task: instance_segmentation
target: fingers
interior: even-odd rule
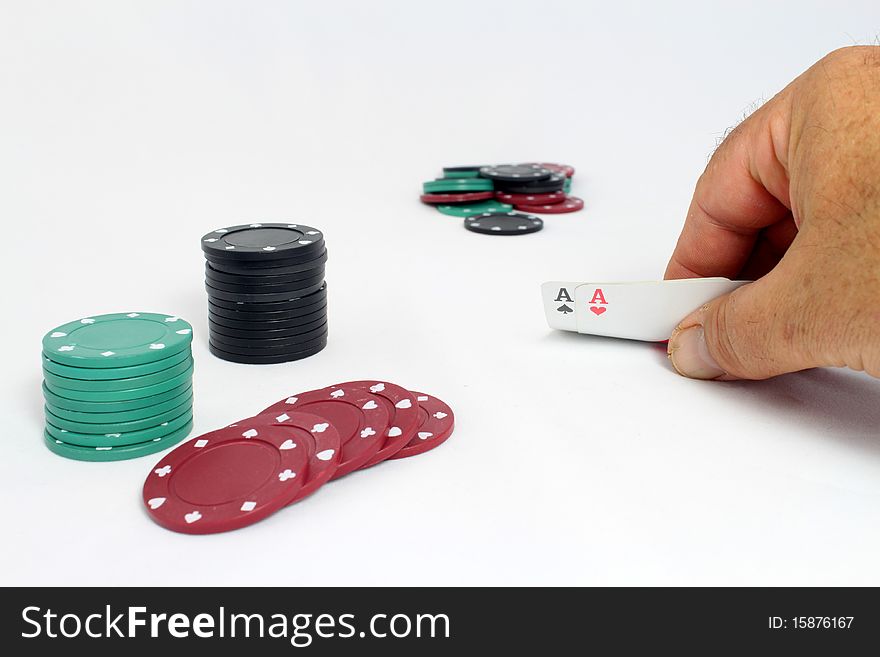
[[[764,379],[821,365],[806,347],[800,332],[809,325],[807,305],[800,302],[790,283],[792,277],[785,271],[787,263],[775,269],[765,277],[710,302],[683,320],[673,333],[668,343],[668,353],[671,363],[678,373],[691,378],[725,380],[748,379]]]
[[[747,263],[761,230],[789,218],[788,177],[781,153],[787,152],[788,93],[784,91],[745,121],[729,135],[713,156],[697,184],[684,227],[666,271],[665,279],[719,276],[735,278]]]

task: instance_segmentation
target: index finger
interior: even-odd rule
[[[724,141],[712,157],[696,186],[684,227],[665,273],[666,279],[720,276],[730,278],[736,277],[748,261],[761,230],[790,216],[789,181],[786,167],[789,117],[784,91],[738,126]]]

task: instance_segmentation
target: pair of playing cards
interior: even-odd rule
[[[724,278],[698,278],[689,279],[635,282],[590,283],[586,282],[547,282],[542,285],[542,294],[546,318],[551,328],[588,334],[636,340],[658,342],[666,341],[674,329],[687,315],[712,299],[734,290],[750,281],[734,281]]]

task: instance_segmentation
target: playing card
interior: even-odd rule
[[[645,341],[665,341],[681,320],[691,312],[714,298],[732,291],[749,281],[733,281],[723,278],[701,278],[645,282],[617,283],[583,283],[575,289],[576,330],[581,333]]]
[[[558,330],[577,331],[577,322],[575,310],[575,290],[582,283],[576,282],[561,282],[555,281],[542,284],[542,297],[546,318],[550,327]]]

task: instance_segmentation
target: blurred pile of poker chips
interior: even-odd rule
[[[517,212],[532,214],[559,214],[579,211],[585,206],[582,200],[569,194],[575,169],[569,165],[549,163],[526,163],[520,164],[483,165],[444,167],[442,177],[424,183],[420,201],[436,207],[439,212],[456,217],[471,218],[479,215],[502,219],[504,215],[510,216],[520,223],[526,223]],[[537,227],[543,224],[533,222]]]
[[[46,421],[44,439],[48,448],[61,456],[84,461],[116,461],[152,454],[172,446],[186,438],[192,428],[193,385],[192,326],[178,316],[132,312],[87,317],[59,326],[45,335],[42,342],[43,388]]]
[[[206,259],[205,272],[207,294],[210,350],[215,356],[228,361],[252,364],[280,363],[302,359],[320,352],[327,344],[327,291],[324,279],[327,254],[323,233],[309,226],[290,223],[253,223],[214,230],[202,237],[201,244]]]

